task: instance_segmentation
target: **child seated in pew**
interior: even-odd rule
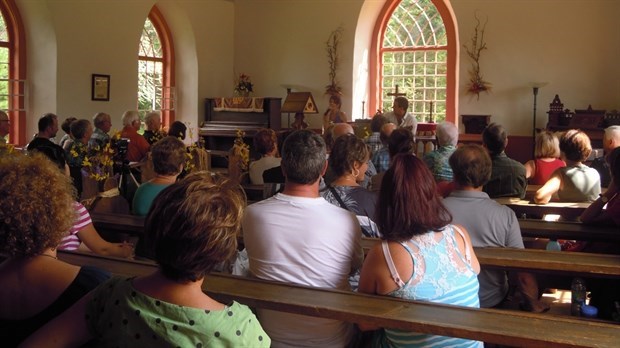
[[[28,156],[14,151],[12,154],[0,156],[0,222],[0,258],[6,258],[0,265],[0,345],[4,347],[15,347],[33,332],[68,308],[95,287],[109,278],[108,273],[92,267],[78,267],[58,260],[56,256],[56,247],[63,235],[71,226],[74,216],[72,205],[73,199],[73,186],[68,176],[42,154],[32,154]]]
[[[552,132],[546,131],[541,131],[536,137],[534,155],[535,155],[535,159],[529,161],[524,164],[526,171],[526,178],[528,178],[528,183],[532,185],[543,185],[548,181],[555,170],[566,166],[566,163],[560,159],[560,151],[558,138]]]
[[[80,249],[82,242],[88,250],[100,255],[127,258],[133,257],[134,249],[132,243],[125,242],[121,243],[111,243],[103,239],[96,230],[92,222],[91,216],[86,208],[80,202],[73,202],[73,207],[76,217],[72,227],[67,234],[61,240],[58,246],[58,250],[66,250],[70,251]]]
[[[412,154],[402,154],[395,157],[382,182],[378,205],[377,222],[383,234],[383,242],[374,246],[367,255],[362,268],[358,291],[363,293],[376,294],[414,300],[419,300],[478,308],[479,304],[477,275],[480,271],[480,266],[472,247],[470,237],[463,227],[451,224],[452,218],[441,201],[431,172],[422,161]],[[482,342],[457,338],[429,335],[392,329],[380,329],[373,339],[373,347],[443,346],[482,347]],[[360,325],[361,330],[372,330],[378,328]]]
[[[203,280],[216,264],[231,257],[236,250],[241,218],[245,199],[239,188],[226,179],[215,183],[207,172],[197,172],[166,188],[155,200],[147,218],[145,227],[147,242],[154,251],[158,269],[155,273],[142,277],[124,279],[116,277],[96,289],[56,319],[35,333],[24,343],[23,347],[60,347],[81,345],[92,340],[95,346],[110,347],[119,346],[180,347],[269,347],[271,341],[250,309],[234,301],[228,304],[220,303],[206,295],[202,289]]]
[[[536,192],[534,199],[537,204],[545,204],[549,202],[554,194],[557,194],[559,201],[564,202],[592,202],[596,200],[601,191],[600,180],[600,176],[596,170],[587,166],[583,163],[588,157],[592,150],[589,137],[583,132],[579,130],[572,129],[565,132],[560,139],[560,145],[561,157],[566,161],[566,167],[562,167],[555,170],[548,181]]]

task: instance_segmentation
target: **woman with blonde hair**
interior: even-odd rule
[[[536,135],[534,155],[536,158],[525,163],[526,175],[530,184],[535,185],[544,185],[549,179],[553,173],[558,168],[565,167],[566,163],[559,158],[560,154],[559,141],[557,137],[554,133],[547,131],[542,131]]]
[[[560,141],[561,158],[566,161],[566,167],[562,167],[555,170],[550,178],[535,194],[534,201],[539,204],[545,204],[549,202],[554,194],[557,194],[559,201],[566,202],[592,202],[597,199],[601,191],[600,176],[596,170],[587,166],[583,163],[589,156],[592,150],[589,137],[583,132],[579,130],[572,129],[567,131],[561,136]]]
[[[68,231],[74,221],[73,190],[70,178],[60,171],[57,166],[41,154],[34,153],[30,155],[14,154],[0,156],[0,198],[0,254],[7,258],[0,265],[0,337],[3,346],[15,346],[37,329],[61,313],[110,276],[106,273],[93,267],[80,267],[68,264],[57,259],[56,248],[64,234]]]

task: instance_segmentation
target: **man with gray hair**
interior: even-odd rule
[[[141,123],[138,112],[134,110],[126,111],[122,117],[123,129],[121,133],[121,137],[129,140],[129,141],[126,159],[131,162],[138,162],[145,158],[150,149],[150,145],[143,136],[142,136],[136,132],[140,129]]]
[[[609,165],[606,160],[607,155],[612,152],[615,148],[620,147],[620,125],[613,125],[605,129],[603,139],[603,156],[598,157],[593,160],[591,167],[595,169],[599,172],[601,179],[601,187],[608,187],[611,181],[611,174]]]
[[[146,114],[144,118],[146,129],[144,132],[143,136],[147,141],[151,145],[152,145],[159,140],[165,136],[161,129],[161,120],[160,113],[156,111],[153,111]]]
[[[93,148],[97,147],[97,146],[101,148],[110,141],[109,131],[110,131],[112,125],[111,118],[109,114],[102,112],[98,112],[93,117],[93,123],[95,127],[94,131],[89,140],[89,146]]]
[[[424,155],[423,160],[432,172],[436,182],[446,181],[450,183],[453,179],[453,174],[449,164],[449,158],[456,149],[456,147],[458,140],[458,131],[455,125],[450,122],[442,122],[436,126],[436,136],[438,145],[437,149]]]
[[[281,166],[285,177],[285,190],[270,198],[248,206],[243,217],[242,226],[251,275],[257,278],[316,287],[350,290],[348,277],[361,266],[363,259],[360,227],[354,214],[328,202],[319,195],[319,182],[327,167],[325,141],[318,135],[308,130],[299,130],[288,136],[283,145]],[[310,317],[282,312],[258,309],[258,314],[261,324],[272,340],[273,346],[301,346],[344,347],[350,343],[354,333],[352,324],[335,320]]]

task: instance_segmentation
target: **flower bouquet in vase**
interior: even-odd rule
[[[235,82],[235,86],[234,90],[235,96],[240,97],[249,97],[250,95],[253,91],[253,84],[251,81],[250,76],[243,73],[238,76]]]

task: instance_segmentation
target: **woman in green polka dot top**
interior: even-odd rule
[[[126,279],[116,277],[100,286],[60,316],[38,331],[25,342],[24,347],[60,347],[79,346],[90,341],[94,347],[269,347],[271,341],[254,315],[247,306],[234,302],[224,305],[207,296],[202,290],[202,284],[205,276],[215,265],[230,258],[236,250],[238,233],[245,200],[238,187],[228,180],[216,180],[215,184],[207,172],[193,174],[165,189],[155,200],[147,217],[145,226],[147,245],[152,249],[159,267],[158,271],[148,276]]]

